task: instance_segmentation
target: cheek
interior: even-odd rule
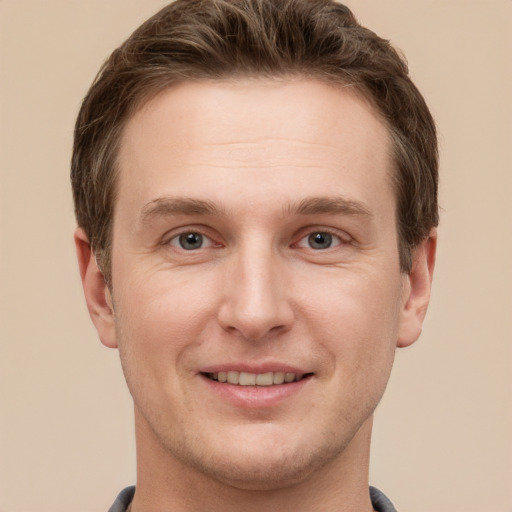
[[[140,329],[154,331],[173,329],[178,330],[196,325],[202,311],[211,310],[215,301],[215,297],[212,291],[216,289],[210,275],[204,273],[200,276],[184,272],[168,270],[141,272],[136,276],[123,280],[121,289],[115,291],[119,310],[125,321],[129,322],[136,333]]]
[[[309,336],[324,350],[329,354],[331,359],[337,367],[343,367],[344,373],[353,377],[375,375],[377,379],[387,379],[394,356],[398,332],[400,297],[398,280],[382,280],[382,274],[339,272],[323,279],[319,276],[302,290],[304,320]]]
[[[116,329],[120,353],[129,372],[132,367],[140,369],[157,380],[167,380],[185,369],[180,363],[200,343],[201,333],[211,320],[215,310],[213,297],[203,292],[208,283],[191,283],[189,279],[170,278],[166,272],[160,272],[147,279],[143,276],[139,279],[126,280],[123,289],[114,294],[116,310]]]
[[[357,332],[361,329],[370,331],[374,329],[384,335],[394,326],[398,323],[401,298],[400,276],[389,278],[389,269],[382,270],[362,269],[353,270],[341,269],[333,269],[329,272],[319,272],[309,275],[305,274],[296,280],[300,287],[296,287],[297,295],[301,297],[301,303],[304,310],[319,317],[323,315],[325,320],[319,325],[327,323],[330,328],[345,330],[349,332]],[[353,328],[348,330],[349,325]]]

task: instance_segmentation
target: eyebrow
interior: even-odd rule
[[[144,205],[141,211],[141,220],[143,224],[146,224],[156,217],[161,217],[177,215],[195,215],[222,216],[226,215],[225,210],[218,207],[215,203],[208,201],[190,198],[176,197],[162,197],[153,200]],[[292,203],[283,209],[285,215],[339,214],[348,216],[371,217],[371,212],[361,202],[337,196],[335,197],[316,197],[305,199],[297,203]]]
[[[150,222],[154,217],[162,217],[176,215],[202,215],[219,216],[224,214],[224,211],[210,201],[201,200],[190,198],[163,197],[152,200],[142,208],[140,217],[143,224]]]
[[[372,215],[369,209],[361,202],[337,196],[335,197],[319,197],[306,199],[288,207],[288,213],[292,214],[295,213],[301,215],[328,214],[340,214],[350,216],[371,217]]]

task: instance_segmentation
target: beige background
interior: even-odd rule
[[[432,303],[421,341],[412,348],[399,352],[388,392],[377,413],[371,482],[387,491],[402,512],[507,512],[512,510],[512,207],[512,99],[512,0],[350,0],[360,20],[401,47],[408,57],[412,74],[423,91],[437,119],[441,135],[442,163],[440,248]],[[0,512],[71,512],[106,511],[120,488],[134,481],[134,454],[131,406],[115,353],[101,346],[90,323],[82,297],[72,243],[74,223],[68,175],[72,128],[79,103],[103,59],[142,21],[166,2],[158,0],[0,0],[0,245]]]

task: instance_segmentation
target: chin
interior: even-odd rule
[[[318,474],[323,467],[327,466],[343,452],[345,445],[338,440],[338,446],[330,435],[328,439],[316,438],[312,440],[300,439],[290,439],[290,433],[286,436],[278,435],[274,430],[273,435],[259,436],[242,436],[238,437],[227,434],[223,441],[212,444],[205,443],[200,451],[196,451],[197,444],[182,445],[178,453],[174,452],[174,456],[193,469],[218,482],[240,490],[269,491],[291,487],[307,480],[314,474]]]
[[[286,459],[274,457],[260,457],[256,460],[232,460],[208,464],[202,461],[195,467],[204,474],[217,481],[235,488],[243,490],[268,491],[281,489],[293,486],[308,479],[311,475],[317,471],[318,467],[327,463],[325,459],[320,463],[314,463],[308,458],[294,454]]]

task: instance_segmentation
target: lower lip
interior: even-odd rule
[[[254,409],[259,408],[266,408],[275,406],[299,393],[310,380],[311,376],[305,377],[298,381],[279,385],[265,386],[244,386],[218,382],[207,377],[201,374],[200,376],[210,390],[219,396],[237,407]]]

